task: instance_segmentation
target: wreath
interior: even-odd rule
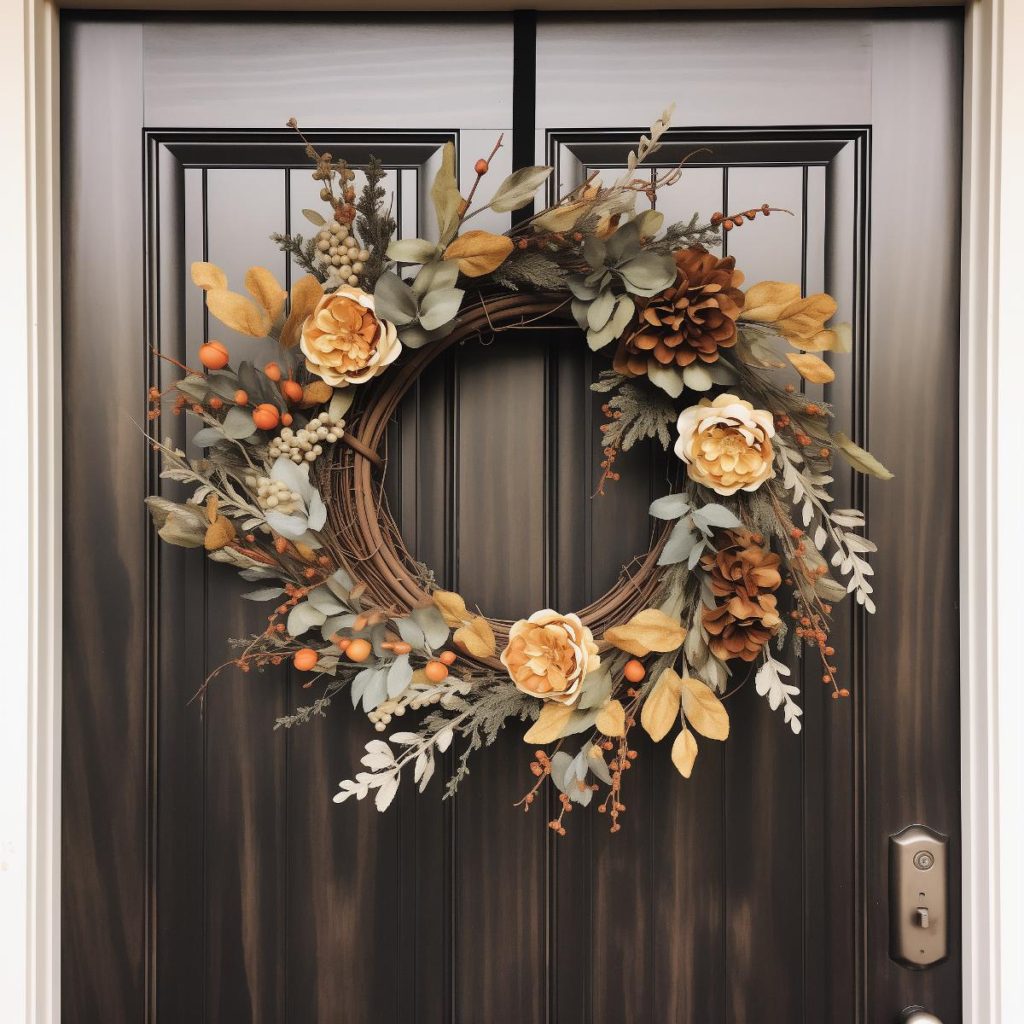
[[[431,191],[438,238],[397,239],[380,161],[370,158],[357,191],[355,168],[303,140],[329,216],[306,210],[315,234],[271,236],[305,272],[287,293],[266,268],[250,267],[243,296],[210,262],[191,265],[211,316],[241,335],[276,340],[280,355],[262,367],[233,359],[221,341],[204,340],[194,368],[165,390],[151,387],[149,419],[156,421],[166,406],[202,421],[191,441],[202,458],[155,439],[165,478],[185,486],[184,501],[154,495],[146,501],[163,541],[200,548],[258,586],[244,597],[272,605],[264,631],[237,641],[237,654],[205,681],[200,693],[229,665],[246,672],[290,663],[320,695],[275,723],[287,729],[324,715],[343,689],[381,735],[367,742],[361,770],[341,783],[335,802],[373,795],[379,811],[388,808],[404,776],[424,791],[448,748],[446,797],[468,773],[469,759],[511,722],[523,722],[533,780],[518,806],[529,809],[543,784],[557,787],[560,809],[548,826],[563,835],[568,812],[595,801],[617,832],[637,724],[657,743],[672,734],[671,761],[689,779],[701,739],[723,741],[729,734],[728,700],[750,673],[757,693],[799,734],[802,712],[782,649],[815,656],[834,699],[849,696],[837,677],[829,631],[833,604],[849,593],[867,612],[874,612],[863,514],[831,504],[832,460],[841,454],[858,470],[885,479],[892,475],[871,455],[831,427],[832,410],[789,379],[828,385],[836,375],[823,355],[850,350],[850,327],[832,323],[837,303],[826,294],[802,295],[798,285],[769,281],[747,287],[734,259],[712,252],[724,233],[782,211],[768,206],[665,226],[656,193],[680,180],[682,166],[638,176],[670,124],[671,108],[640,139],[619,179],[606,185],[596,174],[502,235],[468,227],[477,213],[525,211],[548,181],[552,167],[516,169],[484,203],[475,200],[501,142],[475,165],[475,181],[464,198],[457,183],[455,146],[446,143]],[[670,451],[676,471],[673,490],[650,504],[653,544],[602,598],[574,613],[542,609],[512,623],[490,619],[448,590],[408,551],[384,497],[385,433],[403,397],[429,363],[450,346],[530,324],[576,323],[591,350],[611,358],[591,388],[604,394],[599,496],[618,479],[617,459],[648,438]],[[396,719],[418,715],[418,724],[398,730]]]

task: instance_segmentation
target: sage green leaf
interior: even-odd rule
[[[228,437],[236,440],[246,438],[255,433],[256,428],[251,414],[248,410],[235,406],[228,410],[222,425],[223,433]]]
[[[458,188],[456,173],[456,154],[454,144],[450,141],[443,146],[441,164],[434,179],[431,189],[431,196],[435,209],[439,233],[439,241],[442,246],[447,245],[457,231],[461,207],[463,200]]]
[[[635,294],[646,297],[652,296],[670,287],[674,282],[676,275],[676,267],[671,257],[667,254],[652,253],[648,252],[640,254],[621,265],[618,269],[628,289]]]
[[[398,332],[400,341],[406,348],[417,349],[437,341],[451,333],[456,323],[454,320],[433,331],[428,331],[418,324],[400,327]]]
[[[553,168],[548,166],[531,166],[516,170],[504,180],[495,192],[489,204],[490,208],[497,212],[508,212],[520,209],[532,201],[536,192],[552,173]]]
[[[432,331],[453,320],[458,313],[464,293],[462,289],[454,288],[432,290],[426,295],[421,303],[420,314],[420,324],[425,330]]]
[[[607,325],[615,304],[615,295],[610,291],[604,291],[590,303],[587,313],[588,326],[594,331],[599,331]]]
[[[454,286],[458,278],[459,271],[457,262],[447,261],[438,259],[425,263],[418,273],[411,286],[415,295],[422,299],[429,291],[436,289],[450,288]]]
[[[662,520],[672,520],[680,518],[691,509],[685,495],[677,493],[667,495],[653,501],[649,507],[649,513],[652,517]]]
[[[326,619],[326,615],[315,608],[307,601],[303,601],[293,607],[288,616],[286,627],[288,634],[293,637],[298,637],[313,627],[322,625]]]
[[[595,299],[599,293],[597,288],[587,284],[584,278],[577,275],[572,275],[568,280],[568,286],[573,295],[578,299],[589,301]]]
[[[664,366],[651,358],[648,362],[648,377],[652,384],[658,387],[672,398],[677,398],[683,392],[683,377],[676,366]]]
[[[661,229],[664,223],[665,218],[663,212],[651,209],[640,212],[634,219],[639,235],[650,238],[656,235]]]
[[[374,291],[374,307],[376,314],[400,327],[413,322],[418,317],[418,302],[411,288],[394,273],[386,272],[378,278]]]
[[[714,377],[707,367],[698,361],[682,369],[682,380],[686,387],[692,390],[701,392],[709,390],[714,382]]]
[[[606,254],[606,261],[607,266],[617,267],[624,261],[630,260],[639,254],[640,234],[638,226],[635,221],[631,221],[619,227],[605,242]]]
[[[386,252],[387,258],[396,262],[419,264],[427,263],[437,255],[438,249],[436,244],[420,238],[411,238],[407,239],[396,239],[389,244]]]
[[[325,226],[326,222],[323,216],[315,210],[303,208],[301,212],[308,221],[318,227]]]
[[[387,693],[390,698],[396,698],[405,690],[412,678],[413,673],[408,654],[395,657],[388,671],[387,678]]]
[[[449,628],[446,624],[442,615],[435,605],[424,606],[411,611],[410,616],[422,632],[426,642],[433,651],[440,648],[447,642],[449,635]]]
[[[680,520],[674,527],[658,559],[658,565],[670,565],[679,563],[687,559],[699,537],[686,520]]]
[[[588,330],[587,335],[587,342],[592,351],[597,351],[609,344],[617,338],[617,334],[614,324],[610,322],[598,331]]]
[[[633,317],[635,312],[635,305],[632,299],[627,295],[623,295],[618,298],[615,310],[610,320],[610,323],[615,333],[616,338],[622,334]]]
[[[604,664],[596,670],[588,674],[584,679],[578,705],[579,710],[585,711],[602,707],[611,695],[613,681],[608,666]]]

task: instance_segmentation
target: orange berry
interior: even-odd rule
[[[474,166],[474,169],[477,175],[482,175],[488,172],[489,166],[488,161],[482,158],[477,160]]]
[[[293,380],[286,380],[281,385],[281,392],[289,402],[295,403],[301,400],[303,395],[303,390],[300,384]]]
[[[281,417],[281,424],[284,426],[290,426],[293,421],[293,416],[289,413],[284,413]]]
[[[256,427],[262,430],[273,430],[278,426],[280,419],[280,415],[277,407],[269,403],[262,403],[253,410],[252,416]]]
[[[275,362],[272,361],[267,363],[264,367],[264,374],[271,380],[275,382],[281,380],[282,372],[280,366]]]
[[[293,655],[293,663],[296,669],[304,672],[311,671],[315,666],[319,659],[318,653],[314,650],[310,648],[302,648]]]
[[[396,655],[405,655],[411,653],[412,647],[409,643],[402,641],[396,641],[391,644],[391,648]]]
[[[243,406],[247,405],[249,400],[247,392],[242,389],[238,389],[234,395],[234,401],[236,405]]]
[[[456,660],[456,654],[452,651],[444,651],[439,656],[439,661],[445,665],[448,666],[452,665]]]
[[[354,662],[361,662],[366,660],[371,653],[372,649],[370,642],[363,638],[353,638],[349,644],[346,651],[347,657]]]
[[[229,363],[229,356],[227,348],[220,341],[210,341],[199,347],[199,360],[205,368],[216,370],[221,369]]]
[[[632,683],[636,683],[641,681],[645,678],[646,670],[643,664],[639,660],[631,659],[624,665],[624,675],[627,680]]]
[[[214,410],[220,410],[223,406],[223,401],[219,396],[214,396],[209,399],[209,404],[210,408]]]
[[[438,660],[433,660],[428,662],[424,668],[424,673],[427,679],[434,683],[440,683],[448,676],[449,672],[448,667]]]

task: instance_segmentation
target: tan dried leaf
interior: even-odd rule
[[[218,494],[211,494],[208,498],[205,505],[207,521],[210,525],[216,522],[219,502]]]
[[[290,312],[282,328],[280,339],[281,347],[292,348],[300,341],[303,324],[306,319],[313,311],[323,295],[322,284],[312,275],[306,275],[298,280],[292,287]]]
[[[836,375],[834,369],[818,357],[810,354],[786,352],[786,356],[796,368],[802,377],[812,383],[821,384],[833,382]]]
[[[824,324],[834,316],[837,310],[837,304],[832,297],[824,293],[817,293],[795,301],[786,306],[780,313],[775,323],[777,329],[793,343],[800,347],[800,340],[808,341],[823,331]]]
[[[532,226],[536,231],[561,232],[571,230],[593,204],[593,200],[586,199],[556,207],[541,214],[532,221]]]
[[[607,737],[617,738],[625,735],[625,711],[621,703],[617,699],[608,701],[597,714],[594,724],[597,730]]]
[[[229,282],[226,275],[220,267],[208,262],[195,261],[191,265],[191,278],[193,283],[204,290],[216,288],[226,288]]]
[[[432,595],[433,603],[441,613],[446,624],[451,628],[458,627],[469,621],[472,617],[467,609],[464,599],[458,593],[441,590],[435,590]]]
[[[806,351],[831,351],[841,353],[851,352],[852,346],[852,329],[849,323],[844,322],[833,325],[830,329],[822,330],[811,337],[805,338],[787,337],[791,345]]]
[[[553,742],[559,738],[574,711],[573,706],[554,702],[546,702],[542,708],[537,720],[529,730],[525,733],[523,738],[526,743],[543,745]]]
[[[444,252],[443,260],[457,260],[460,272],[469,277],[479,277],[491,272],[501,265],[513,250],[515,244],[509,237],[480,230],[473,230],[465,233],[454,240]]]
[[[456,173],[456,156],[454,144],[449,141],[443,146],[441,163],[431,187],[431,197],[435,208],[439,232],[439,240],[442,245],[447,244],[456,233],[464,206],[464,201],[458,189]]]
[[[207,551],[216,551],[230,544],[236,538],[236,530],[231,520],[224,516],[219,516],[208,526],[204,539],[204,545]]]
[[[715,693],[702,681],[691,678],[683,678],[680,684],[681,700],[683,713],[694,730],[707,738],[717,740],[725,740],[729,733],[729,717],[724,705]]]
[[[873,476],[882,480],[889,480],[894,478],[894,474],[890,471],[869,452],[858,445],[847,437],[844,433],[839,432],[833,435],[833,440],[840,451],[855,470],[864,474]]]
[[[297,540],[292,542],[301,559],[308,564],[312,565],[317,563],[318,556],[315,550],[307,544]]]
[[[684,778],[690,778],[698,751],[697,742],[692,732],[684,727],[679,733],[673,743],[671,754],[673,764]]]
[[[492,657],[496,652],[496,640],[492,629],[488,621],[481,616],[476,616],[465,625],[455,631],[453,638],[454,643],[473,656],[479,658]]]
[[[800,297],[800,288],[799,284],[771,281],[765,281],[754,285],[746,291],[743,309],[740,315],[743,320],[766,323],[774,322],[785,308]]]
[[[302,398],[299,404],[301,408],[310,408],[314,406],[326,404],[333,397],[334,389],[323,380],[318,380],[305,385],[302,390]]]
[[[677,620],[671,618],[659,609],[649,608],[637,613],[626,625],[609,628],[604,635],[604,640],[618,648],[639,657],[643,657],[652,652],[665,653],[675,650],[684,642],[686,631]]]
[[[641,714],[641,725],[655,742],[659,742],[670,730],[677,720],[680,709],[680,689],[681,679],[673,669],[667,668],[662,673],[642,705]]]
[[[249,268],[245,277],[245,286],[250,293],[265,310],[271,322],[275,322],[282,312],[287,294],[275,277],[270,271],[262,267],[255,266]]]
[[[207,305],[211,314],[231,329],[256,338],[266,337],[270,329],[271,323],[265,311],[250,300],[239,294],[224,288],[213,288],[207,291]]]

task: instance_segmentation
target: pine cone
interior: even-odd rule
[[[702,615],[704,626],[710,636],[710,649],[721,660],[739,658],[745,661],[753,661],[782,624],[772,592],[781,585],[780,557],[761,546],[764,538],[745,530],[728,530],[719,535],[719,550],[702,556],[701,567],[710,574],[713,594],[726,600],[712,608],[704,608]]]
[[[621,340],[614,361],[616,371],[635,376],[646,372],[648,356],[665,366],[672,364],[685,367],[698,360],[713,364],[719,357],[719,349],[732,347],[736,342],[736,321],[743,307],[744,295],[738,288],[743,282],[743,274],[735,269],[735,258],[719,259],[701,248],[678,250],[673,255],[677,270],[676,282],[673,286],[653,298],[638,300],[638,326]]]
[[[702,568],[710,574],[713,591],[716,597],[731,597],[736,594],[740,594],[754,601],[761,593],[775,591],[781,584],[780,557],[761,546],[764,538],[745,530],[729,530],[718,534],[719,546],[717,552],[706,553],[701,560]]]
[[[781,622],[774,595],[764,594],[752,601],[739,595],[714,608],[703,608],[703,624],[710,636],[710,649],[721,661],[737,658],[750,662],[756,659],[764,646],[777,631]]]

